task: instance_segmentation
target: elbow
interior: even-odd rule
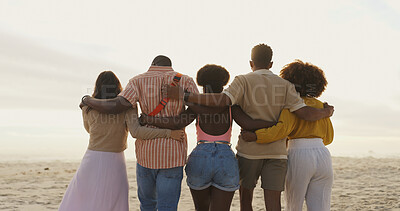
[[[130,133],[132,137],[133,138],[137,138],[138,136],[137,130],[131,131],[130,129]]]
[[[256,129],[250,127],[244,126],[245,127],[241,126],[242,129],[246,131],[255,131]]]
[[[184,124],[176,124],[170,128],[173,130],[178,130],[183,129],[188,125]]]

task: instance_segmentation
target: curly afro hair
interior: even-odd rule
[[[325,89],[327,84],[327,80],[326,79],[323,71],[318,67],[310,63],[305,63],[300,60],[296,60],[289,64],[285,65],[283,69],[280,72],[280,76],[294,84],[297,92],[299,92],[301,97],[319,97]]]
[[[224,67],[217,65],[212,64],[208,64],[204,66],[197,72],[197,84],[204,87],[206,93],[218,93],[222,92],[223,88],[228,82],[230,77],[229,73]]]

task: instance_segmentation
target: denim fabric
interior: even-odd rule
[[[143,211],[176,211],[178,204],[181,191],[181,184],[183,176],[183,167],[178,167],[166,169],[149,169],[137,164],[136,172],[138,189],[138,195],[140,203],[140,210]]]
[[[233,152],[229,146],[225,144],[209,143],[205,143],[203,144],[198,144],[196,148],[192,152],[189,157],[185,170],[187,175],[187,183],[189,187],[195,190],[202,190],[212,186],[224,191],[236,191],[239,187],[239,174],[238,163]]]

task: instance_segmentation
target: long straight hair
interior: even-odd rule
[[[116,75],[111,71],[104,71],[99,74],[99,75],[96,81],[94,89],[92,96],[93,97],[97,99],[109,99],[117,97],[120,92],[122,91],[122,87],[120,82]],[[86,111],[88,112],[92,109],[89,107],[90,108]]]
[[[111,71],[102,71],[104,72],[100,73],[97,79],[92,97],[99,99],[109,99],[117,97],[120,92],[122,91],[122,87],[119,80],[115,74]]]

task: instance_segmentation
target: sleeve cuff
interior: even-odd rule
[[[166,138],[171,138],[171,134],[172,130],[167,130],[166,134]]]
[[[135,101],[127,96],[126,97],[124,92],[120,92],[122,93],[118,94],[118,96],[122,97],[128,101],[132,106],[133,108],[136,107],[136,102],[133,102]]]
[[[306,106],[308,106],[303,102],[294,106],[289,109],[290,112],[293,112],[297,110]]]
[[[236,103],[235,99],[232,94],[225,90],[223,90],[222,93],[226,95],[230,98],[231,102],[231,105],[235,105]]]

